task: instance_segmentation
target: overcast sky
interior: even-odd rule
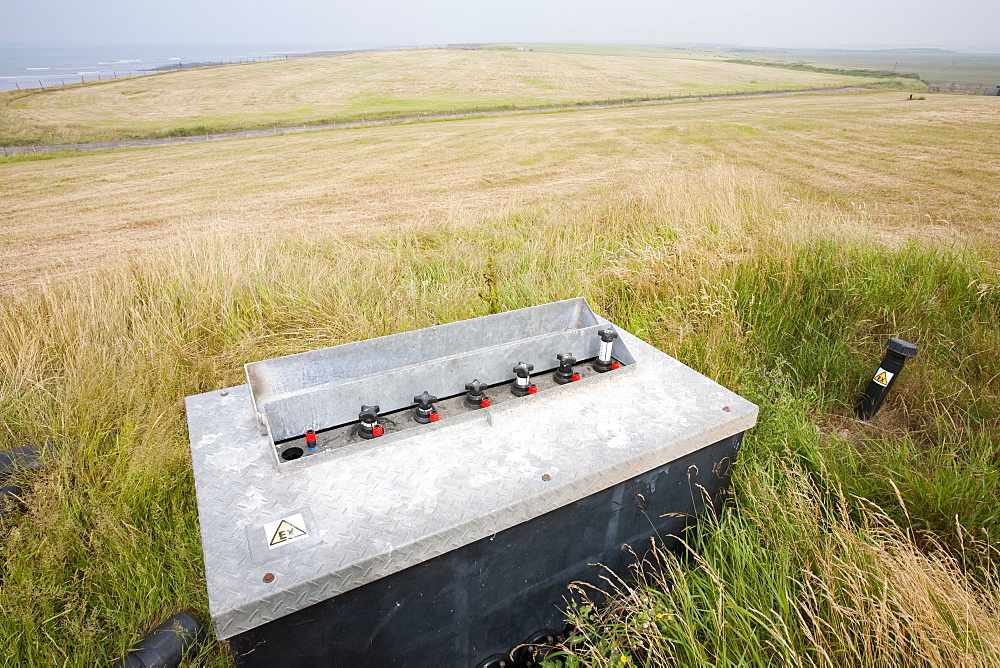
[[[1000,51],[1000,0],[582,0],[283,0],[242,0],[233,3],[216,0],[166,0],[159,2],[128,0],[0,0],[0,43],[98,45],[143,44],[267,44],[323,46],[443,44],[465,42],[563,42],[677,44],[707,43],[756,46],[812,47],[889,47],[920,46]]]

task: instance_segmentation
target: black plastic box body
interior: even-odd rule
[[[305,666],[356,667],[366,666],[473,667],[492,655],[507,653],[543,630],[563,631],[569,602],[581,596],[568,588],[571,583],[588,583],[591,600],[601,601],[599,590],[608,590],[609,571],[628,581],[631,565],[646,557],[654,541],[668,549],[677,549],[685,530],[693,525],[695,516],[719,505],[744,434],[739,433],[609,488],[490,536],[229,638],[233,656],[239,667]]]

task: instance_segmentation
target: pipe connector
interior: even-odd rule
[[[574,372],[573,367],[577,361],[575,357],[570,353],[561,353],[555,356],[559,362],[559,366],[554,375],[555,382],[559,384],[566,384],[580,379],[580,375]]]
[[[612,349],[614,340],[618,338],[618,334],[614,329],[609,327],[598,331],[601,341],[598,357],[593,361],[593,369],[600,373],[604,373],[616,368],[612,358]]]
[[[487,389],[488,385],[479,381],[477,378],[465,385],[467,392],[465,399],[466,404],[473,408],[483,408],[491,406],[491,401],[489,397],[485,395],[484,390]]]
[[[419,423],[424,424],[439,421],[439,413],[434,407],[434,403],[439,400],[436,396],[429,394],[426,390],[419,395],[413,397],[413,399],[416,404],[414,411],[414,420]]]
[[[360,425],[359,426],[359,436],[364,439],[372,439],[384,435],[384,428],[378,420],[378,413],[380,409],[379,405],[371,406],[363,405],[359,414]]]
[[[530,375],[534,368],[532,364],[520,362],[512,369],[515,375],[515,382],[511,387],[511,391],[514,396],[521,397],[536,393],[537,391],[537,386],[530,383]]]

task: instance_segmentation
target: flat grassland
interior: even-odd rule
[[[888,72],[915,73],[928,83],[954,82],[1000,85],[1000,53],[965,53],[942,51],[901,50],[869,51],[789,49],[784,50],[747,49],[727,52],[734,57],[789,64],[806,63],[826,67],[845,69],[864,68]]]
[[[430,50],[371,52],[212,67],[58,89],[0,93],[0,145],[66,142],[186,134],[406,115],[628,99],[743,91],[788,90],[859,85],[859,78],[638,53],[606,54],[554,53],[529,51],[436,49]]]
[[[925,49],[871,50],[734,48],[634,46],[571,44],[526,44],[507,45],[513,48],[531,49],[545,52],[602,55],[622,55],[668,57],[701,60],[725,60],[738,59],[770,63],[780,66],[800,65],[845,70],[864,69],[876,72],[894,72],[902,75],[915,74],[927,83],[960,82],[1000,85],[1000,53],[972,53]]]
[[[104,665],[121,658],[129,645],[180,608],[208,618],[182,397],[240,383],[242,363],[582,294],[610,319],[761,406],[760,424],[747,435],[726,501],[689,536],[690,559],[661,554],[659,568],[618,584],[609,605],[568,611],[577,633],[559,648],[568,666],[646,665],[849,666],[1000,665],[1000,260],[997,249],[1000,165],[990,152],[1000,139],[997,98],[883,92],[710,102],[337,130],[184,146],[0,162],[0,448],[50,441],[46,471],[22,474],[25,507],[0,514],[0,665]],[[875,368],[888,335],[919,344],[879,415],[868,424],[853,419],[851,407]],[[224,643],[208,643],[193,665],[231,666]]]
[[[1000,140],[995,100],[983,97],[930,95],[928,100],[909,101],[906,93],[861,94],[725,101],[674,106],[578,112],[335,131],[0,164],[0,188],[5,204],[0,216],[0,283],[12,284],[87,268],[206,230],[233,228],[243,235],[264,235],[283,229],[334,232],[407,228],[432,220],[488,218],[509,208],[557,199],[598,199],[636,182],[718,162],[766,171],[797,197],[819,198],[836,207],[878,207],[883,233],[966,236],[995,242],[1000,192],[982,184],[1000,182],[1000,165],[986,155],[987,146]]]

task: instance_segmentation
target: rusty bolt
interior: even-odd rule
[[[269,572],[270,573],[266,573],[263,577],[263,582],[268,583],[272,582],[275,578],[274,574]]]
[[[542,480],[544,481],[548,481],[551,480],[551,476],[548,474],[543,474],[542,476]]]
[[[731,410],[729,406],[725,406],[721,409],[726,412],[730,412],[730,410]]]

